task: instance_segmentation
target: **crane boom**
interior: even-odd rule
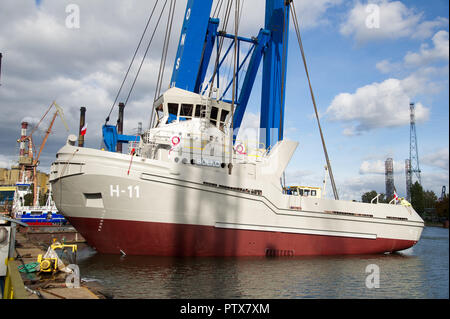
[[[53,115],[51,122],[45,134],[45,135],[38,152],[32,163],[33,169],[33,190],[34,196],[33,201],[34,205],[37,205],[37,198],[38,194],[37,193],[37,175],[36,168],[39,162],[39,159],[48,139],[57,116],[58,115],[60,116],[68,132],[69,129],[63,117],[63,113],[62,108],[53,101],[52,104],[49,109],[53,106],[55,106],[56,110]],[[30,141],[32,137],[32,133],[30,135]]]

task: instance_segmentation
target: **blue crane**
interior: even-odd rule
[[[236,74],[236,79],[238,83],[241,69],[244,63],[250,58],[247,69],[245,74],[240,92],[236,92],[235,102],[236,106],[233,122],[236,134],[241,124],[259,67],[263,59],[263,66],[260,127],[262,131],[261,140],[268,149],[278,141],[283,139],[283,132],[287,51],[289,23],[289,9],[290,1],[282,0],[266,0],[265,17],[265,25],[256,37],[248,38],[238,36],[235,44],[235,36],[224,32],[217,32],[219,21],[209,16],[212,6],[213,0],[189,0],[186,9],[176,57],[171,80],[171,87],[175,87],[201,94],[200,87],[204,81],[207,68],[213,51],[216,38],[221,37],[233,39],[221,60],[217,72],[217,78],[220,71],[220,67],[234,44],[240,46],[240,42],[246,42],[251,44],[250,48],[243,61],[239,63]],[[226,87],[224,94],[230,86],[231,82]],[[204,39],[203,43],[197,39]]]
[[[244,115],[261,61],[263,61],[260,128],[261,132],[260,141],[268,150],[279,141],[283,139],[283,132],[287,51],[289,24],[289,8],[291,0],[266,0],[265,15],[265,25],[255,37],[248,38],[227,33],[223,31],[218,31],[219,19],[210,16],[213,0],[188,0],[185,13],[171,79],[170,86],[197,93],[201,93],[202,88],[214,48],[216,47],[218,56],[220,53],[219,38],[232,39],[231,43],[219,61],[216,73],[218,87],[219,81],[220,68],[234,45],[238,46],[238,54],[242,42],[249,44],[249,48],[242,61],[238,55],[238,63],[235,76],[237,84],[241,81],[240,76],[244,77],[240,90],[236,90],[234,99],[236,107],[233,120],[234,136],[235,140]],[[130,141],[139,141],[139,137],[119,134],[116,126],[104,124],[103,129],[103,140],[107,150],[115,152],[117,143],[126,143]],[[225,87],[223,97],[232,84],[232,80]],[[244,76],[243,67],[248,60],[248,65]],[[222,99],[227,102],[231,101]]]

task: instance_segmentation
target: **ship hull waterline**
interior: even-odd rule
[[[210,226],[160,223],[120,220],[102,220],[94,218],[86,218],[68,217],[69,221],[83,236],[91,246],[101,253],[112,254],[163,256],[273,256],[300,256],[374,254],[404,250],[415,245],[417,241],[382,238],[371,239],[318,235],[298,234],[264,231],[227,229],[220,229]],[[98,225],[102,225],[102,230],[98,231]]]

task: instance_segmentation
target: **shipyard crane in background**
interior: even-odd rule
[[[63,111],[61,107],[57,105],[54,100],[43,116],[37,124],[33,129],[29,135],[26,135],[26,128],[29,123],[23,122],[22,125],[22,137],[18,141],[20,144],[20,152],[19,163],[20,173],[19,180],[24,181],[26,171],[31,171],[33,183],[33,205],[37,205],[38,192],[37,187],[37,168],[41,154],[45,146],[57,116],[58,115],[60,116],[62,121],[65,126],[67,131],[70,131],[64,119]],[[36,131],[53,106],[55,107],[55,111],[52,118],[49,126],[46,131],[42,142],[37,153],[37,155],[33,156],[33,152],[36,152],[33,142],[33,135]],[[24,151],[25,147],[25,143],[28,143],[28,151],[26,154]]]

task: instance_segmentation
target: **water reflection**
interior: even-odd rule
[[[420,242],[414,247],[397,254],[320,257],[247,258],[176,258],[140,256],[92,255],[80,260],[81,276],[97,279],[114,294],[114,298],[344,298],[448,298],[449,281],[448,276],[448,230],[437,228],[426,228]],[[374,264],[380,268],[379,288],[373,289],[366,288],[366,266]]]

